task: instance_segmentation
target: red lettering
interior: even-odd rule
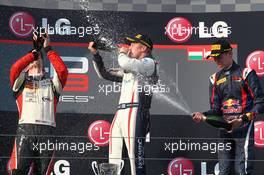
[[[89,83],[88,84],[89,79],[88,75],[82,74],[68,74],[68,76],[67,80],[66,85],[63,90],[66,91],[77,91],[86,92],[88,91]]]

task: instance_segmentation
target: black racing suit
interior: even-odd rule
[[[237,64],[234,61],[232,65],[228,70],[223,69],[216,73],[210,76],[210,105],[211,109],[205,112],[204,115],[222,115],[225,120],[229,121],[242,115],[243,114],[250,113],[254,115],[264,112],[264,97],[258,77],[255,71],[248,68],[242,68]],[[220,169],[220,175],[231,175],[231,164],[234,162],[230,160],[234,158],[235,172],[236,175],[242,175],[251,174],[253,169],[254,149],[254,122],[253,119],[243,123],[243,125],[233,130],[233,132],[229,133],[224,130],[220,130],[220,136],[221,142],[227,143],[231,143],[231,150],[227,150],[219,151],[218,153]]]
[[[13,152],[10,162],[9,167],[12,171],[12,175],[26,175],[30,172],[35,172],[32,174],[39,175],[44,175],[48,174],[52,171],[53,165],[54,151],[52,147],[48,148],[48,143],[54,143],[55,139],[51,136],[54,135],[55,127],[46,125],[26,124],[19,124],[17,130],[17,134],[14,145]]]

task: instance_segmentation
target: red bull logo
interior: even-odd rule
[[[242,107],[240,101],[235,99],[228,99],[228,100],[222,103],[222,109],[223,113],[227,114],[230,113],[242,113]]]

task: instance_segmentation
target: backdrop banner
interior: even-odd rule
[[[9,76],[11,65],[18,59],[32,49],[32,32],[39,27],[45,27],[49,32],[52,46],[59,54],[67,65],[69,73],[66,85],[60,97],[56,119],[57,125],[55,142],[38,145],[35,149],[56,149],[52,175],[72,175],[93,174],[91,164],[94,160],[99,163],[108,161],[108,146],[110,125],[117,107],[121,88],[121,84],[100,79],[97,75],[92,62],[92,57],[87,48],[88,42],[100,37],[106,37],[113,45],[124,44],[125,36],[132,36],[139,33],[147,34],[152,40],[154,44],[153,55],[160,65],[160,81],[155,87],[144,87],[146,91],[154,90],[154,94],[152,99],[150,132],[146,140],[146,161],[147,175],[197,175],[218,174],[218,166],[217,154],[218,150],[229,147],[218,139],[218,130],[204,123],[198,124],[194,122],[190,116],[193,111],[206,111],[209,107],[209,76],[218,70],[213,61],[204,59],[210,53],[211,43],[220,38],[224,38],[231,42],[234,52],[234,59],[240,66],[255,69],[264,88],[264,66],[263,37],[264,24],[262,23],[264,12],[208,13],[161,13],[94,11],[84,6],[82,11],[38,9],[16,7],[0,6],[0,63],[1,67],[0,86],[0,174],[10,174],[9,159],[11,155],[17,128],[18,116],[16,104],[9,83]],[[258,117],[255,122],[255,147],[256,157],[254,161],[254,175],[264,175],[264,151],[264,117]],[[116,51],[108,52],[100,51],[107,68],[118,67]],[[53,76],[54,70],[47,58],[44,58],[45,70],[49,76]],[[124,149],[125,167],[121,174],[130,175],[129,161]]]

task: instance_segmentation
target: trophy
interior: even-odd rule
[[[96,175],[120,175],[121,172],[124,166],[124,162],[122,159],[120,162],[120,165],[111,163],[102,163],[98,165],[96,161],[93,161],[92,163],[92,167],[93,171],[95,174]]]
[[[97,49],[110,52],[116,50],[117,48],[117,47],[111,39],[101,36],[97,38],[94,42],[93,48],[94,47],[96,49]]]

